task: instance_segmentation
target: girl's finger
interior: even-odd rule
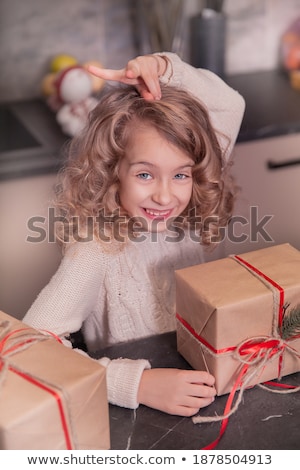
[[[126,76],[129,78],[134,78],[139,79],[144,86],[141,90],[141,95],[147,100],[161,99],[161,91],[158,74],[157,59],[153,56],[147,56],[145,57],[139,57],[128,62],[126,69]]]
[[[116,70],[110,69],[102,69],[91,65],[87,67],[87,70],[94,75],[105,80],[110,81],[115,81],[130,85],[136,85],[141,81],[137,78],[127,78],[125,73],[125,69]]]
[[[148,89],[145,85],[144,83],[139,84],[141,85],[136,85],[136,88],[139,93],[142,97],[143,98],[147,101],[152,101],[156,99],[153,95]]]
[[[89,72],[98,77],[110,81],[117,81],[126,84],[136,86],[139,92],[144,99],[149,101],[161,98],[161,91],[159,81],[155,71],[147,66],[142,67],[136,60],[133,60],[128,63],[126,68],[117,70],[101,68],[93,65],[88,65],[86,68]]]
[[[139,66],[138,62],[136,60],[132,60],[130,61],[129,61],[125,69],[125,73],[126,77],[131,79],[141,77],[142,73]]]
[[[87,65],[87,70],[92,74],[100,78],[107,80],[120,81],[124,78],[125,78],[124,69],[117,70],[101,68],[98,67],[93,65]]]

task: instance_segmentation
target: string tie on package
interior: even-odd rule
[[[272,332],[272,336],[261,336],[244,339],[238,346],[226,348],[221,351],[216,351],[205,340],[202,344],[202,338],[197,334],[197,339],[201,342],[204,349],[211,354],[216,356],[220,354],[231,354],[238,360],[241,365],[240,370],[227,400],[223,415],[215,416],[196,416],[192,418],[193,423],[197,424],[220,421],[222,422],[218,438],[203,449],[206,450],[215,448],[224,433],[228,423],[228,418],[236,412],[242,400],[243,394],[246,388],[250,386],[253,378],[263,371],[264,368],[270,360],[278,360],[278,380],[282,379],[282,373],[284,353],[287,351],[295,357],[300,359],[300,353],[289,344],[288,339],[294,338],[287,338],[283,339],[283,332],[284,318],[286,311],[286,305],[284,299],[284,289],[273,280],[260,271],[241,257],[236,255],[231,255],[230,258],[241,265],[264,284],[267,288],[271,290],[273,298],[273,309]],[[271,392],[284,394],[293,393],[300,391],[300,386],[291,386],[270,381],[262,384],[258,382],[258,386]],[[238,395],[234,404],[233,403],[234,397],[237,391],[239,391]],[[269,386],[275,386],[275,389],[269,388]],[[190,328],[188,328],[189,332],[193,334]],[[185,328],[187,326],[181,322]],[[177,318],[181,321],[180,317]]]
[[[28,349],[37,343],[47,340],[52,337],[61,342],[60,339],[51,333],[43,334],[30,328],[23,328],[16,330],[11,330],[11,321],[0,321],[0,389],[4,385],[6,377],[9,372],[16,374],[33,385],[42,389],[54,398],[58,409],[63,433],[65,441],[66,449],[71,450],[76,448],[74,433],[71,417],[68,407],[68,401],[64,391],[59,387],[44,380],[14,365],[11,357]]]

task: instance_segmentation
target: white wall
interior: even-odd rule
[[[28,236],[36,240],[38,234],[30,231],[29,220],[37,216],[40,221],[42,216],[46,220],[40,226],[48,231],[47,221],[49,201],[55,196],[53,190],[56,180],[56,175],[44,175],[1,182],[0,187],[0,285],[0,309],[17,318],[21,319],[31,305],[42,288],[47,284],[59,265],[61,257],[61,251],[57,244],[49,242],[47,238],[37,242],[28,241]]]

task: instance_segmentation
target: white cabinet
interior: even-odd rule
[[[235,147],[233,173],[240,188],[240,192],[236,204],[233,219],[228,229],[225,242],[223,243],[225,256],[232,253],[237,254],[287,242],[300,249],[300,133],[293,134],[242,143],[238,143]]]
[[[0,234],[0,309],[17,318],[22,318],[39,292],[49,280],[57,268],[61,258],[60,250],[56,244],[50,240],[48,235],[42,237],[42,230],[48,231],[48,208],[51,204],[56,174],[3,181],[0,185],[0,223],[1,227]],[[30,221],[34,222],[31,230],[30,227]],[[28,237],[36,241],[28,241]],[[32,219],[37,217],[40,219]]]

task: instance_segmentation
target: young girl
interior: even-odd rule
[[[69,160],[62,175],[62,185],[57,204],[64,220],[59,235],[65,246],[65,253],[60,266],[48,285],[44,288],[24,318],[24,322],[36,328],[50,330],[64,337],[82,328],[88,350],[93,351],[118,342],[175,330],[175,307],[174,270],[203,262],[202,244],[207,245],[218,237],[219,229],[227,223],[232,211],[233,192],[226,178],[226,165],[239,129],[244,109],[243,98],[211,72],[195,69],[182,61],[175,54],[164,53],[135,58],[123,70],[113,70],[90,68],[91,72],[105,79],[123,82],[121,86],[111,87],[91,114],[85,130],[71,142]],[[191,416],[212,402],[215,396],[214,379],[208,372],[170,369],[153,369],[146,359],[135,360],[103,358],[99,360],[107,369],[108,398],[110,403],[136,409],[140,403],[172,414]]]

